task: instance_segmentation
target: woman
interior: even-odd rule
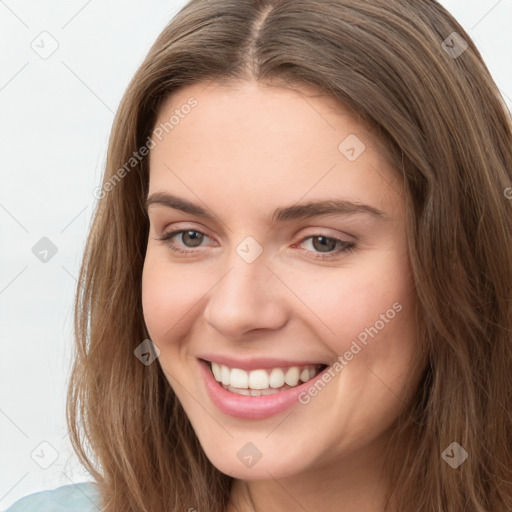
[[[86,510],[91,503],[108,512],[172,510],[222,511],[347,510],[486,512],[512,509],[511,401],[511,233],[512,132],[509,114],[479,53],[464,29],[435,1],[371,0],[303,1],[210,0],[189,2],[162,32],[127,89],[113,127],[105,175],[82,266],[76,304],[77,353],[69,390],[68,421],[75,450],[98,484],[75,510]]]

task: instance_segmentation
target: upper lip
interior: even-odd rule
[[[244,359],[238,359],[228,355],[214,354],[203,354],[196,356],[200,359],[224,365],[230,368],[237,368],[245,370],[265,369],[268,368],[287,367],[313,365],[329,365],[325,361],[311,360],[290,361],[289,359],[285,359],[265,357],[255,357]]]

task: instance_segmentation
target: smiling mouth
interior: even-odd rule
[[[278,393],[291,389],[311,380],[326,368],[327,364],[315,364],[296,366],[256,369],[248,371],[238,368],[231,368],[223,364],[204,360],[209,366],[215,380],[226,390],[236,394],[248,396],[264,396]]]

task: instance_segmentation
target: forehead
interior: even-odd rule
[[[229,200],[233,207],[246,207],[259,209],[264,202],[278,205],[305,197],[311,199],[342,196],[363,201],[383,201],[395,188],[395,173],[390,167],[380,146],[366,127],[340,103],[312,88],[293,89],[251,82],[242,82],[234,84],[198,83],[179,89],[162,104],[154,130],[154,145],[150,155],[150,193],[167,190],[180,191],[191,199],[194,195]]]

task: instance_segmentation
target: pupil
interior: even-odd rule
[[[319,250],[321,252],[328,252],[331,250],[335,249],[336,244],[336,240],[331,239],[323,236],[318,236],[313,238],[313,245],[315,249],[315,250]],[[322,244],[317,246],[316,241],[321,239],[322,243]],[[325,245],[325,242],[327,242],[327,245]],[[327,247],[327,250],[323,250],[326,249]]]
[[[189,238],[189,242],[190,240],[192,242],[190,246],[194,247],[199,246],[202,240],[202,234],[199,233],[195,231],[191,230],[192,231],[187,231],[182,234],[184,243],[187,245],[189,245],[185,239],[185,237]],[[196,236],[193,235],[195,234]]]

